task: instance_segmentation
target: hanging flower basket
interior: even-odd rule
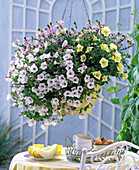
[[[115,36],[111,34],[111,30],[107,27],[98,22],[93,25],[89,22],[86,28],[84,28],[80,31],[77,30],[77,25],[69,31],[65,28],[63,28],[64,22],[59,20],[55,25],[51,24],[44,30],[38,30],[35,38],[24,38],[22,45],[18,39],[13,46],[19,48],[16,50],[15,59],[11,63],[6,79],[10,81],[12,89],[11,94],[7,96],[13,101],[13,105],[21,108],[25,107],[25,111],[21,112],[21,115],[25,115],[30,119],[29,124],[30,126],[34,125],[36,121],[43,121],[42,128],[44,129],[49,125],[56,126],[60,121],[63,121],[63,117],[67,114],[79,114],[80,118],[84,118],[85,113],[92,113],[92,108],[98,96],[103,85],[108,83],[111,79],[110,76],[126,79],[127,75],[124,71],[124,66],[126,66],[126,60],[129,56],[129,54],[124,54],[121,50],[123,40],[127,39],[127,36],[119,33]],[[129,39],[127,48],[133,45]]]

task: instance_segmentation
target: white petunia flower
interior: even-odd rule
[[[71,108],[70,110],[70,107],[65,107],[65,112],[67,112],[65,113],[70,112]]]
[[[36,89],[35,92],[38,97],[41,93],[41,90],[40,89]]]
[[[59,123],[57,122],[59,121],[55,120],[53,122],[52,120],[52,125],[55,126]]]
[[[65,91],[64,94],[65,97],[70,97],[71,96],[71,92],[69,91]]]
[[[80,96],[80,95],[77,90],[73,90],[75,91],[72,91],[71,97],[75,97],[79,98]]]
[[[46,50],[48,45],[47,40],[44,44],[45,50]]]
[[[53,115],[58,115],[59,113],[59,111],[55,109],[53,109]]]
[[[41,74],[37,75],[37,80],[40,81],[44,80],[44,76],[41,72]]]
[[[62,97],[61,103],[65,103],[66,101],[66,97]]]
[[[38,89],[42,91],[46,89],[46,85],[44,83],[40,83]]]
[[[30,72],[35,73],[38,71],[38,67],[34,64],[30,67]]]
[[[40,59],[43,60],[48,56],[45,54],[44,54],[40,56]]]
[[[61,87],[59,83],[58,83],[54,85],[53,88],[57,89],[57,90],[61,89]]]
[[[35,92],[36,91],[35,87],[32,87],[32,92]]]
[[[41,128],[43,130],[45,130],[49,127],[47,125],[43,124],[42,123]]]
[[[63,57],[64,60],[72,59],[73,57],[69,54],[65,54]]]
[[[77,86],[77,91],[79,91],[81,93],[83,91],[83,87],[81,86]]]
[[[39,105],[38,107],[36,103],[33,107],[33,110],[37,112],[39,109]]]
[[[103,101],[104,97],[105,96],[101,95],[98,97],[99,101],[99,102]]]
[[[24,77],[19,77],[18,80],[18,82],[21,82],[23,84],[27,83],[28,79],[28,77],[26,76],[22,76]]]
[[[33,126],[37,123],[36,122],[34,119],[32,119],[28,121],[28,126],[32,127]]]
[[[38,111],[40,116],[45,116],[45,112],[41,110]]]
[[[57,51],[54,55],[55,58],[58,58],[59,55]]]
[[[62,43],[62,48],[66,47],[68,45],[68,41],[67,40],[63,40],[65,41]]]
[[[27,104],[30,104],[34,102],[34,100],[30,97],[25,97],[25,100]]]
[[[42,111],[47,112],[48,111],[48,107],[44,105],[43,105],[41,109]]]
[[[34,56],[31,54],[30,54],[26,56],[28,58],[29,62],[29,63],[33,61],[34,61]]]
[[[41,99],[44,98],[44,94],[41,92],[39,95],[40,100]]]
[[[63,88],[67,87],[68,83],[67,81],[61,81],[60,84],[61,87]]]
[[[79,115],[79,119],[85,119],[85,115],[86,117],[85,113],[83,113]]]
[[[59,105],[59,99],[55,98],[52,98],[51,103],[55,105]]]
[[[63,74],[58,77],[59,81],[59,82],[64,81],[65,81],[65,78]]]
[[[33,106],[31,105],[29,105],[28,109],[31,111],[33,111]]]
[[[52,87],[54,84],[54,80],[49,78],[47,81],[48,87]]]
[[[19,74],[21,75],[19,76],[25,76],[27,72],[25,70],[21,70]]]
[[[64,52],[67,54],[70,54],[74,52],[74,50],[72,49],[68,49]]]
[[[74,71],[70,70],[68,71],[67,72],[67,77],[70,78],[74,77]]]
[[[78,69],[78,73],[79,71],[82,75],[83,74],[85,70],[84,71],[83,67],[79,67]]]
[[[15,69],[12,74],[13,77],[17,76],[19,73],[17,69]]]
[[[81,102],[79,100],[75,100],[74,102],[73,100],[73,106],[77,108],[81,106]]]
[[[94,82],[93,83],[96,81],[94,80],[96,79],[92,78],[91,77],[90,82]]]
[[[72,81],[74,82],[72,83],[78,84],[79,80],[80,79],[76,76],[77,77],[74,77]]]
[[[44,122],[44,123],[46,126],[50,126],[52,123],[51,119],[46,119]]]
[[[94,87],[94,82],[89,82],[88,81],[87,86],[89,89],[93,89]]]
[[[67,102],[69,106],[73,106],[73,101],[69,99],[68,98]]]
[[[73,69],[73,66],[71,65],[67,65],[66,68],[67,72],[68,71]]]
[[[58,119],[62,119],[63,118],[62,115],[58,115],[57,118]]]
[[[88,103],[88,104],[91,103],[91,98],[92,97],[88,96],[87,95],[86,100]]]
[[[51,74],[46,74],[45,76],[44,74],[44,79],[47,80],[49,79],[50,75]]]
[[[47,59],[51,58],[51,56],[50,51],[49,53],[45,55]]]
[[[72,60],[66,60],[65,63],[66,66],[70,65],[68,66],[73,66],[73,64]]]
[[[48,64],[45,62],[41,63],[40,69],[41,68],[43,70],[45,70],[46,69]]]
[[[86,82],[89,82],[90,80],[90,76],[86,74],[84,78],[85,83]]]

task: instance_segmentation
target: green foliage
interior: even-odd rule
[[[116,98],[112,98],[111,101],[113,104],[120,104],[120,102],[119,98],[115,97]]]
[[[13,135],[9,137],[10,133],[12,129],[12,126],[7,126],[5,121],[2,121],[0,118],[0,168],[9,168],[6,166],[8,166],[10,161],[17,152],[18,154],[20,147],[19,147],[21,143],[21,140],[19,138],[15,137],[14,133]]]
[[[126,140],[133,143],[137,145],[139,145],[139,24],[135,23],[135,25],[130,35],[133,39],[137,41],[137,48],[136,53],[131,62],[131,65],[128,71],[128,81],[129,89],[126,96],[123,98],[122,102],[120,119],[122,124],[118,137],[118,140]],[[137,9],[131,14],[134,15],[136,14],[138,9]],[[131,148],[132,151],[136,151],[134,150]]]

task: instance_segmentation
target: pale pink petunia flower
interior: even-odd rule
[[[62,48],[66,47],[68,45],[68,41],[67,40],[63,40],[65,41],[62,43]]]

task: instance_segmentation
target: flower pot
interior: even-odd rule
[[[79,115],[79,112],[81,108],[85,108],[88,104],[88,103],[84,98],[83,102],[80,107],[76,109],[73,113],[69,112],[67,112],[63,109],[61,109],[61,113],[63,114],[70,115]],[[102,88],[102,86],[98,85],[94,87],[95,91],[98,91],[98,93],[94,92],[89,96],[92,98],[93,97],[95,98],[91,99],[91,100],[91,104],[94,105]],[[86,112],[85,110],[84,113],[86,114],[91,114],[92,112],[92,107],[90,104],[89,107]],[[69,105],[67,104],[66,104],[67,106]]]

